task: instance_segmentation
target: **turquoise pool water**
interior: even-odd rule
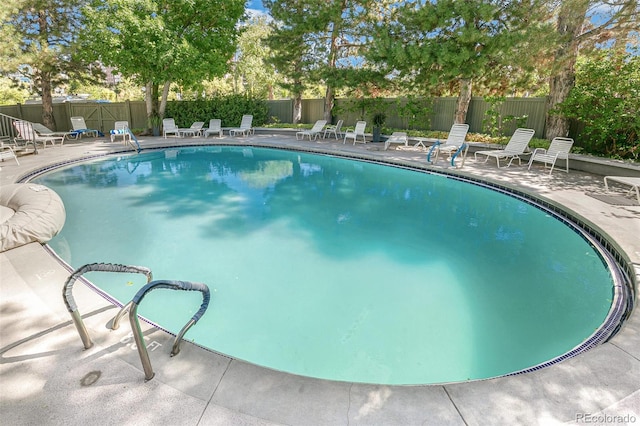
[[[210,286],[212,297],[208,311],[184,338],[228,355],[277,370],[326,379],[385,384],[426,384],[493,377],[524,369],[561,355],[583,342],[602,324],[611,305],[613,280],[597,251],[576,232],[539,208],[494,191],[441,176],[328,156],[262,148],[206,147],[176,149],[100,160],[67,167],[34,179],[59,193],[67,208],[67,223],[49,245],[74,268],[96,261],[148,266],[156,279],[175,279],[202,282]],[[200,306],[200,294],[158,290],[147,295],[138,313],[176,333]],[[140,277],[94,273],[86,277],[125,304],[143,284]]]

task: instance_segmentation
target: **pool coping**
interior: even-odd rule
[[[179,411],[181,424],[423,424],[483,424],[489,421],[494,424],[583,422],[590,415],[634,415],[640,422],[640,321],[635,311],[621,331],[610,341],[586,353],[548,368],[523,375],[465,383],[419,386],[381,386],[325,381],[280,373],[206,352],[186,343],[181,354],[170,361],[165,356],[152,353],[152,361],[158,375],[151,381],[144,384],[140,363],[118,336],[111,335],[104,330],[104,324],[112,314],[96,296],[82,293],[77,299],[82,313],[91,312],[86,319],[92,335],[96,338],[96,347],[84,352],[74,328],[67,325],[47,334],[46,344],[59,348],[59,338],[70,345],[60,350],[65,356],[57,362],[64,367],[50,376],[33,395],[16,403],[10,395],[17,385],[12,378],[17,373],[9,367],[18,365],[29,373],[25,377],[39,377],[48,366],[36,365],[28,359],[6,362],[19,347],[3,344],[3,360],[0,369],[11,386],[0,391],[0,408],[18,419],[31,419],[43,415],[42,404],[49,401],[48,408],[55,413],[70,411],[84,420],[111,414],[116,419],[135,418],[148,420],[157,419],[178,419],[168,408],[182,407]],[[31,312],[28,301],[46,301],[49,292],[57,293],[62,284],[59,280],[68,275],[38,244],[0,254],[3,304],[7,294],[25,304],[20,312]],[[79,406],[47,396],[45,389],[54,385],[62,387],[64,396],[82,392],[95,398],[113,398],[113,377],[118,377],[128,396],[151,398],[152,412],[143,405],[121,401],[116,410],[105,407],[88,414]],[[630,216],[619,220],[632,226],[639,224],[640,207],[602,207],[598,201],[582,197],[580,203],[591,203],[580,215],[607,233],[608,222],[603,225],[599,214]],[[381,156],[394,158],[401,164],[428,168],[421,156],[390,151],[368,151],[367,146],[350,147],[335,143],[321,149],[345,151],[355,156],[368,155],[374,161]],[[175,369],[196,368],[203,359],[215,366],[205,377],[211,377],[213,384],[203,386],[201,377],[176,377]],[[193,144],[235,144],[263,146],[276,142],[258,137],[184,141]],[[52,304],[45,303],[39,308],[54,315],[46,315],[66,325],[69,318],[60,301]],[[623,239],[621,247],[636,270],[636,280],[640,270],[636,243]],[[78,382],[88,371],[102,371],[102,387],[83,387]],[[1,323],[11,336],[7,341],[19,342],[24,340],[24,330],[12,330],[10,321],[15,316],[2,314]],[[539,178],[520,167],[504,173],[517,179],[525,175]],[[143,148],[169,146],[173,141],[155,140],[143,142]],[[500,185],[504,172],[496,173],[495,167],[483,170]],[[171,337],[147,328],[147,333],[159,341],[169,341]],[[41,288],[46,276],[55,277],[55,290]],[[97,145],[91,154],[113,153],[118,147],[106,150]],[[26,165],[12,177],[25,175],[36,168]],[[308,142],[288,141],[288,146],[304,148]],[[161,408],[162,396],[176,404]],[[6,278],[9,270],[15,271],[14,282]],[[37,266],[29,265],[29,259],[41,260]],[[578,196],[567,189],[570,202]],[[479,171],[461,170],[472,177]],[[1,174],[10,168],[3,162]],[[192,407],[193,411],[186,412],[184,407]],[[49,154],[49,148],[38,156]]]

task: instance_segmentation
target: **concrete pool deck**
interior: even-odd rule
[[[142,324],[149,343],[151,363],[156,374],[153,379],[145,383],[141,363],[132,341],[128,322],[123,320],[119,329],[113,332],[104,327],[116,313],[116,308],[80,283],[75,286],[74,295],[95,345],[86,351],[62,301],[61,290],[70,273],[39,244],[33,243],[0,254],[0,425],[62,424],[209,425],[335,425],[358,424],[367,425],[456,424],[465,425],[565,424],[640,424],[640,317],[636,311],[612,340],[586,353],[541,370],[517,376],[464,383],[421,386],[384,386],[325,381],[277,372],[203,350],[185,341],[178,356],[169,358],[173,336]],[[514,187],[564,205],[609,235],[635,266],[636,282],[640,273],[640,205],[610,205],[584,193],[604,193],[603,176],[574,171],[567,175],[558,169],[551,177],[537,165],[529,172],[524,165],[497,170],[495,163],[481,164],[469,157],[461,173]],[[425,166],[425,153],[398,150],[380,151],[380,144],[348,145],[333,141],[297,141],[291,136],[261,134],[249,137],[199,138],[140,138],[142,148],[189,144],[213,143],[299,147]],[[123,150],[123,145],[104,138],[74,141],[40,150],[40,154],[21,156],[19,167],[12,159],[0,163],[0,185],[10,184],[45,165]],[[627,189],[612,187],[620,195]],[[435,169],[444,168],[442,161]]]

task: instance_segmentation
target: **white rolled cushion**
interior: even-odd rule
[[[42,185],[26,183],[27,184],[17,184],[3,185],[0,189],[0,206],[3,207],[0,214],[5,220],[0,221],[0,252],[33,242],[46,243],[62,229],[66,218],[66,214],[62,200],[54,191]],[[9,216],[9,209],[16,212]]]

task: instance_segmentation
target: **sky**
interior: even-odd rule
[[[248,0],[246,3],[246,9],[249,10],[253,10],[264,13],[266,12],[262,4],[262,0]]]

